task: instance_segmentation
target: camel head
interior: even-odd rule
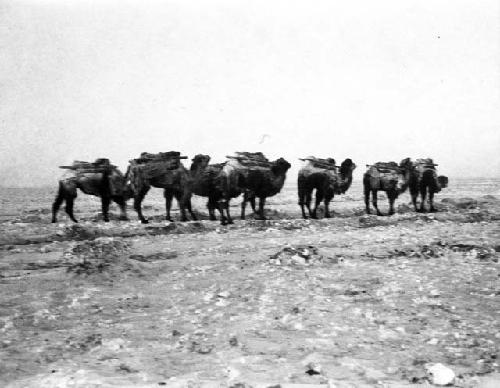
[[[410,171],[414,168],[414,165],[410,158],[405,158],[400,162],[399,167],[401,170]]]
[[[344,194],[349,188],[352,182],[352,176],[353,172],[357,166],[350,158],[346,158],[341,164],[340,169],[340,177],[341,179],[339,187],[337,191],[338,194]]]
[[[273,162],[272,172],[276,175],[278,175],[285,174],[291,166],[292,165],[283,158],[280,158]]]
[[[410,178],[410,175],[414,168],[414,165],[410,158],[405,158],[400,162],[399,166],[399,170],[397,174],[396,188],[398,195],[404,192],[408,186]]]
[[[111,187],[111,191],[118,195],[122,196],[126,201],[134,196],[134,193],[130,182],[129,175],[129,169],[127,169],[127,172],[124,176],[117,168],[113,168],[110,173],[109,179]]]
[[[341,164],[340,169],[340,173],[344,179],[349,176],[351,175],[352,177],[352,173],[357,166],[356,165],[350,158],[346,158]]]
[[[193,171],[197,169],[203,169],[207,166],[208,166],[210,160],[210,156],[201,154],[198,154],[193,157],[191,167],[191,171]]]
[[[448,185],[449,180],[448,177],[444,176],[438,176],[437,179],[438,183],[441,189],[442,188],[446,188]]]

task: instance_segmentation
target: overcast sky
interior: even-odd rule
[[[468,1],[382,1],[238,0],[216,1],[0,1],[0,184],[7,186],[55,184],[62,171],[56,166],[106,156],[125,170],[127,161],[143,152],[178,150],[191,157],[197,153],[210,154],[215,162],[236,151],[264,151],[270,158],[285,157],[295,166],[289,178],[294,180],[299,157],[313,155],[341,160],[349,156],[359,165],[355,179],[360,179],[366,163],[433,156],[443,174],[451,176],[500,176],[500,2],[496,0]]]

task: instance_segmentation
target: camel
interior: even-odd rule
[[[74,166],[60,166],[74,171],[74,175],[60,180],[59,185],[58,192],[52,207],[52,223],[57,222],[57,213],[62,203],[66,201],[65,211],[73,222],[78,222],[74,215],[73,208],[78,189],[80,189],[83,193],[96,196],[101,198],[101,203],[103,218],[105,222],[109,221],[108,209],[111,201],[115,202],[119,207],[121,212],[120,219],[127,220],[126,209],[126,201],[132,197],[132,193],[123,174],[114,166],[109,164],[109,160],[105,159],[99,159],[94,163],[81,162],[75,161]]]
[[[241,220],[245,219],[246,202],[250,202],[252,208],[258,219],[265,220],[264,208],[266,199],[279,193],[283,187],[286,177],[286,173],[292,165],[283,158],[280,158],[275,161],[269,163],[269,167],[244,168],[242,174],[238,177],[239,181],[238,186],[242,188],[244,196],[241,206]],[[259,198],[259,207],[256,212],[255,202],[256,198]]]
[[[224,199],[227,197],[232,198],[230,192],[226,195],[224,188],[226,187],[225,183],[226,177],[223,171],[225,163],[213,164],[209,165],[210,156],[201,154],[197,154],[192,160],[192,164],[190,169],[191,175],[190,187],[192,193],[204,197],[208,197],[208,201],[207,205],[210,220],[216,221],[215,209],[219,209],[221,224],[233,223]],[[240,195],[241,191],[231,193],[236,196]]]
[[[329,204],[335,194],[343,194],[348,190],[352,182],[352,174],[357,165],[349,158],[342,162],[339,173],[334,159],[330,158],[326,159],[319,159],[311,157],[302,160],[307,161],[306,165],[299,171],[298,178],[298,196],[303,218],[308,219],[304,208],[307,207],[309,215],[312,219],[317,219],[317,209],[320,203],[324,200],[325,212],[325,218],[330,218]],[[310,205],[312,198],[312,192],[316,190],[316,199],[314,208],[312,211]]]
[[[126,175],[133,192],[134,207],[142,224],[147,224],[149,221],[143,216],[141,204],[144,198],[151,187],[163,188],[166,207],[166,221],[172,221],[170,214],[172,201],[175,196],[179,205],[181,216],[181,221],[187,221],[186,208],[189,212],[194,220],[198,219],[191,209],[191,192],[189,187],[190,175],[179,160],[187,157],[181,157],[179,152],[168,152],[156,154],[152,154],[143,152],[140,158],[131,160]]]
[[[368,169],[364,175],[363,179],[366,213],[370,215],[370,207],[369,202],[370,192],[372,195],[372,203],[376,211],[377,215],[381,216],[382,214],[379,210],[377,204],[377,195],[378,191],[385,191],[389,201],[389,215],[394,214],[394,203],[397,197],[405,191],[408,187],[411,173],[413,166],[410,158],[405,158],[400,162],[399,166],[394,162],[383,163],[379,162],[373,165],[367,165]]]
[[[437,164],[434,164],[432,159],[428,158],[429,159],[417,159],[414,164],[414,168],[410,176],[409,188],[414,208],[417,212],[425,212],[425,202],[427,191],[428,193],[429,209],[432,213],[436,211],[433,201],[435,193],[438,193],[442,188],[446,188],[448,184],[448,178],[445,176],[438,176],[436,170]],[[420,193],[421,199],[420,208],[417,208],[417,198]]]

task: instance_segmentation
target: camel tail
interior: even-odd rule
[[[65,190],[64,185],[62,181],[59,181],[58,186],[58,188],[56,198],[55,200],[57,201],[60,200],[61,202],[64,201],[65,197]]]
[[[59,185],[56,197],[52,206],[52,221],[54,224],[57,220],[57,213],[61,205],[65,200],[64,190],[64,186],[62,181],[59,181]]]

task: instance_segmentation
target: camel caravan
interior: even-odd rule
[[[166,211],[166,220],[171,221],[171,210],[173,198],[178,202],[181,221],[189,221],[188,213],[192,220],[198,220],[190,202],[193,195],[206,197],[209,219],[215,221],[218,210],[221,225],[234,223],[230,213],[230,200],[242,196],[240,219],[245,220],[247,203],[249,203],[256,219],[265,220],[265,206],[267,198],[277,195],[283,188],[291,164],[283,158],[271,161],[260,152],[237,152],[233,155],[228,155],[223,163],[210,164],[210,156],[199,154],[193,157],[188,169],[182,163],[189,158],[176,151],[153,153],[142,152],[138,158],[130,160],[125,175],[107,159],[101,158],[93,162],[76,161],[71,165],[59,167],[71,173],[59,181],[59,188],[52,209],[52,222],[57,222],[58,209],[65,202],[65,211],[73,222],[78,222],[74,215],[74,204],[78,189],[85,194],[96,196],[101,199],[102,215],[105,222],[109,221],[109,205],[113,200],[121,210],[120,219],[127,220],[126,201],[133,198],[133,206],[141,223],[149,223],[142,211],[142,202],[151,187],[163,188]],[[394,162],[379,162],[368,166],[363,176],[363,182],[366,213],[370,214],[370,195],[377,215],[382,216],[377,204],[377,191],[385,191],[389,202],[389,215],[395,214],[394,205],[398,196],[409,189],[415,211],[425,212],[425,200],[428,195],[429,211],[436,211],[433,201],[434,195],[447,186],[449,178],[437,175],[436,166],[432,159],[418,159],[414,161],[406,157],[398,164]],[[304,163],[298,174],[298,202],[303,218],[317,218],[317,209],[323,201],[325,218],[331,217],[329,205],[335,195],[340,195],[348,192],[353,180],[353,173],[357,166],[349,157],[338,166],[333,158],[324,159],[310,156],[299,159]],[[315,203],[311,209],[313,193],[315,191]],[[421,196],[420,207],[417,207],[417,197]]]

